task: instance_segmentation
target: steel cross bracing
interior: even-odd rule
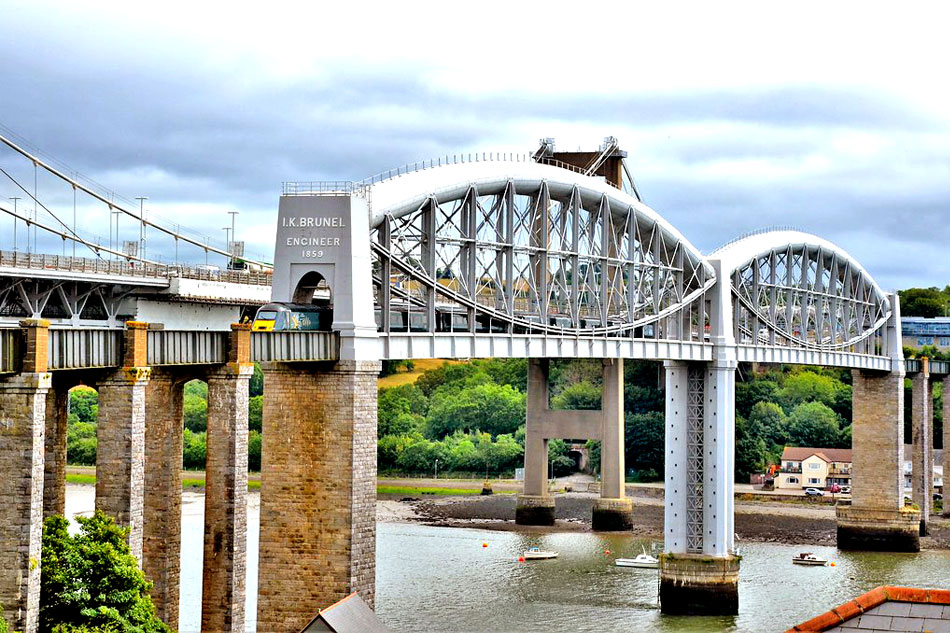
[[[704,423],[705,373],[702,365],[690,364],[687,369],[687,433],[686,546],[688,553],[703,553],[704,502],[703,489],[704,465]]]
[[[880,354],[883,348],[884,325],[890,315],[889,301],[875,287],[866,274],[836,252],[819,247],[794,247],[790,245],[760,254],[735,270],[732,279],[735,302],[735,333],[737,343],[801,348],[831,351],[847,350],[864,354]]]
[[[584,200],[577,187],[555,196],[544,181],[528,187],[510,180],[491,191],[481,191],[474,183],[460,196],[440,200],[430,195],[412,211],[401,215],[387,214],[373,232],[378,320],[382,332],[415,331],[421,332],[470,331],[548,333],[674,340],[702,342],[705,319],[702,296],[715,280],[699,255],[668,234],[653,218],[631,205],[622,208],[604,194],[597,201]]]

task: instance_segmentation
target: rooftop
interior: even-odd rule
[[[938,589],[923,589],[888,586],[881,586],[790,629],[785,633],[882,633],[896,631],[931,631],[935,633],[950,631],[950,590]]]
[[[784,461],[802,461],[814,455],[818,456],[826,462],[844,462],[848,463],[852,462],[852,449],[824,448],[796,447],[785,446],[781,459]]]

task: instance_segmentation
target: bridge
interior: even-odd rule
[[[279,205],[273,271],[265,273],[273,301],[310,302],[317,287],[330,290],[331,332],[252,333],[243,324],[196,318],[190,327],[174,305],[215,305],[213,292],[183,291],[192,281],[232,285],[226,302],[255,304],[261,284],[248,278],[199,279],[204,272],[126,257],[122,270],[72,270],[73,260],[42,268],[46,285],[30,291],[28,268],[16,257],[1,271],[17,304],[16,327],[0,329],[0,464],[18,484],[3,493],[1,566],[19,571],[0,580],[0,600],[21,630],[35,631],[39,584],[39,517],[64,510],[66,393],[75,384],[95,384],[100,400],[96,504],[132,528],[131,544],[155,586],[153,596],[162,619],[176,626],[178,606],[182,384],[195,376],[209,381],[209,401],[203,630],[243,631],[244,608],[247,382],[252,362],[261,362],[265,372],[258,617],[259,631],[300,630],[320,608],[356,590],[372,605],[375,589],[376,379],[382,359],[508,357],[529,358],[524,494],[518,497],[518,523],[552,524],[555,502],[546,485],[547,442],[555,438],[601,441],[602,487],[592,518],[595,529],[628,529],[636,510],[624,495],[623,360],[663,360],[666,386],[665,537],[660,573],[661,605],[666,613],[736,613],[740,559],[735,555],[733,491],[735,373],[739,362],[821,365],[853,369],[853,438],[855,489],[850,505],[838,505],[838,547],[916,551],[930,512],[926,470],[932,437],[931,377],[950,374],[940,363],[903,360],[898,296],[886,293],[847,251],[817,236],[792,230],[753,232],[705,256],[640,198],[615,141],[609,138],[597,153],[559,153],[547,142],[533,155],[452,156],[413,165],[358,182],[284,183]],[[554,358],[602,359],[604,392],[601,411],[558,411],[548,409],[548,364]],[[105,318],[86,318],[70,283],[95,284],[103,296],[161,294],[176,325],[105,311]],[[914,379],[915,510],[902,502],[904,376]],[[40,304],[44,292],[74,307],[55,322]]]

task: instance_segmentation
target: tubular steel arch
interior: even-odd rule
[[[702,341],[705,323],[703,295],[715,282],[714,273],[696,249],[656,213],[632,197],[593,178],[548,165],[497,162],[439,167],[374,184],[369,191],[378,326],[382,332],[405,331],[435,332],[470,331],[542,333]]]
[[[771,231],[741,239],[722,248],[709,257],[723,260],[723,276],[730,274],[734,301],[734,323],[736,343],[748,345],[802,348],[820,351],[847,351],[864,354],[885,355],[886,324],[891,315],[890,301],[870,275],[847,253],[832,243],[813,235],[795,231]]]

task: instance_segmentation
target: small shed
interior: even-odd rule
[[[319,612],[315,618],[303,629],[302,633],[389,633],[389,629],[378,619],[372,609],[354,592],[345,598]]]

